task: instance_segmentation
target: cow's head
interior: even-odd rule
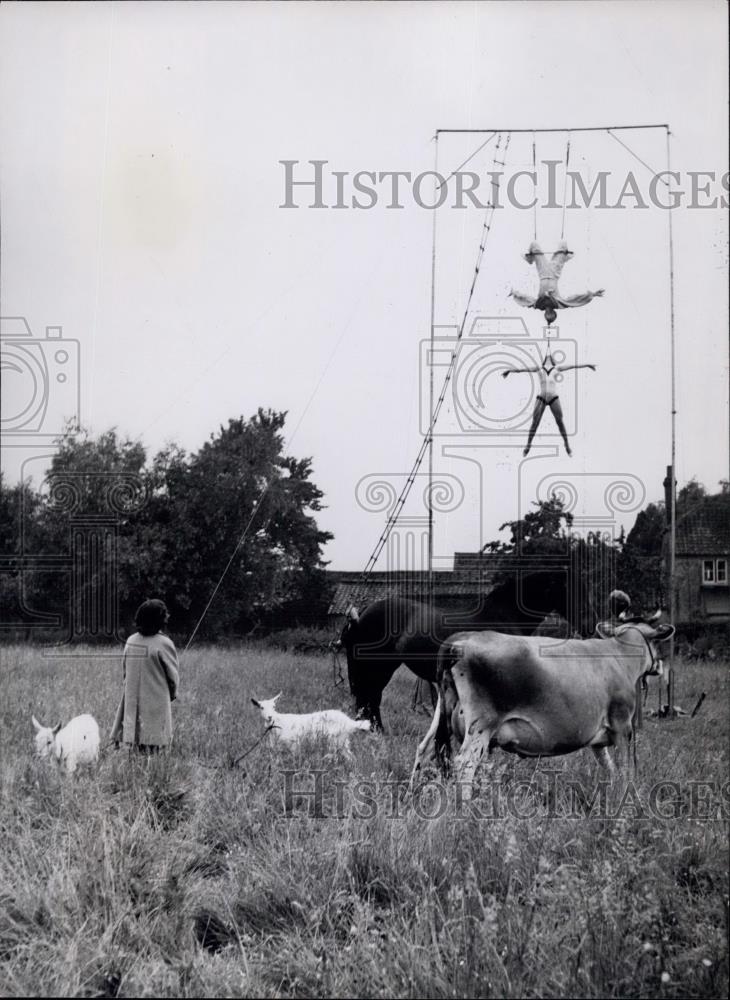
[[[631,616],[628,612],[628,607],[618,614],[618,620],[623,623],[642,623],[652,625],[660,621],[663,613],[661,609],[657,609],[652,615],[648,616],[637,615]]]
[[[595,628],[595,635],[600,638],[609,638],[617,635],[624,625],[635,624],[644,624],[652,626],[661,619],[663,612],[659,609],[653,614],[649,616],[635,615],[630,615],[628,605],[610,620],[596,623]],[[621,591],[614,591],[610,596],[610,601],[616,597],[627,597]],[[612,606],[614,610],[617,606],[614,602]]]
[[[631,641],[630,637],[632,632],[638,631],[642,636],[649,654],[647,665],[647,669],[643,672],[650,675],[663,675],[663,657],[667,655],[669,641],[675,633],[675,627],[667,623],[658,624],[657,620],[661,617],[661,610],[648,618],[642,619],[635,617],[627,620],[617,627],[615,634],[618,639],[624,637],[624,641]]]

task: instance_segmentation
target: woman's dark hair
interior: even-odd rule
[[[142,603],[138,609],[135,616],[135,624],[140,634],[147,636],[151,636],[157,634],[166,623],[168,619],[168,611],[164,602],[158,599],[151,599]]]

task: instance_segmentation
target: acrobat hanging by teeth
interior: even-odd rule
[[[557,317],[556,309],[574,308],[586,305],[595,297],[600,297],[604,294],[604,289],[568,296],[561,296],[558,287],[558,280],[565,264],[574,254],[569,250],[565,241],[561,240],[549,261],[537,242],[532,242],[524,258],[530,264],[535,263],[540,280],[539,292],[537,298],[520,292],[511,291],[510,295],[522,306],[543,311],[548,325],[552,324]]]

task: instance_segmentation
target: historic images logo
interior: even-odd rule
[[[2,395],[2,443],[5,459],[18,459],[21,484],[17,514],[18,534],[14,553],[0,558],[0,572],[6,579],[0,628],[7,630],[45,630],[56,642],[65,643],[85,639],[119,640],[118,543],[121,523],[146,504],[146,488],[138,476],[127,472],[95,472],[64,469],[56,462],[58,441],[64,434],[81,429],[81,351],[79,341],[64,336],[61,326],[47,326],[44,337],[35,337],[25,317],[5,317],[0,322],[0,348]],[[46,524],[58,547],[40,552],[32,517],[38,500],[43,504]],[[43,603],[50,600],[53,610]]]

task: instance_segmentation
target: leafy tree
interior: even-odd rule
[[[522,597],[540,592],[540,606],[552,602],[555,610],[569,618],[572,628],[580,628],[582,617],[575,600],[576,581],[574,577],[574,551],[579,541],[572,533],[573,517],[559,497],[553,494],[548,500],[536,502],[523,518],[507,522],[500,526],[500,531],[509,530],[509,541],[494,540],[485,546],[484,551],[496,555],[494,586],[516,586],[519,579],[519,590]]]
[[[80,620],[82,610],[109,592],[108,559],[90,560],[71,587],[71,564],[81,517],[87,524],[111,523],[116,534],[116,560],[113,569],[120,605],[122,633],[129,629],[135,608],[145,597],[162,597],[170,606],[173,632],[188,633],[204,615],[200,634],[212,636],[247,633],[256,623],[269,627],[311,620],[325,611],[327,600],[322,548],[331,535],[318,529],[315,518],[324,496],[312,481],[312,461],[284,455],[282,431],[286,414],[260,409],[253,417],[233,419],[191,456],[172,443],[148,462],[143,444],[119,436],[113,428],[94,439],[88,432],[70,430],[64,435],[42,488],[35,494],[28,486],[9,488],[0,482],[0,523],[4,540],[2,554],[9,554],[21,533],[19,512],[24,511],[26,549],[59,559],[63,571],[24,574],[33,608]],[[17,603],[18,579],[6,574],[0,584],[0,606],[6,622],[13,619],[13,599]]]
[[[301,616],[303,595],[322,588],[324,579],[321,549],[331,534],[319,531],[313,514],[321,509],[322,492],[311,482],[311,461],[284,456],[281,432],[287,414],[261,409],[250,420],[233,419],[186,461],[183,475],[180,455],[165,456],[162,492],[158,488],[157,504],[167,501],[176,518],[167,520],[168,531],[176,537],[166,547],[169,562],[164,573],[177,584],[174,597],[178,613],[192,629],[215,591],[215,600],[205,614],[202,634],[244,633],[260,622],[268,626],[290,621],[296,606]]]
[[[524,518],[506,522],[500,526],[500,532],[509,529],[511,539],[507,542],[495,541],[486,544],[483,551],[510,553],[520,553],[525,555],[562,554],[566,551],[566,544],[573,521],[573,515],[565,510],[563,502],[554,493],[548,500],[535,503],[536,510],[528,512]]]
[[[678,518],[683,515],[688,513],[704,501],[709,496],[703,484],[697,482],[696,478],[692,478],[678,491],[676,503],[677,513]]]
[[[32,627],[52,623],[52,618],[35,610],[43,605],[39,602],[38,585],[38,574],[28,570],[20,560],[25,555],[34,555],[41,552],[39,532],[39,515],[42,499],[27,481],[8,487],[0,472],[0,557],[3,561],[3,571],[0,575],[0,626],[6,629],[23,630],[28,637]]]
[[[544,591],[555,595],[555,609],[566,615],[572,628],[585,635],[593,632],[596,622],[606,615],[608,593],[616,586],[618,543],[595,532],[589,532],[584,538],[573,531],[573,517],[559,497],[553,494],[548,500],[538,502],[523,518],[505,523],[499,530],[509,529],[510,537],[508,542],[494,541],[485,546],[485,551],[511,557],[509,568],[496,570],[495,579],[497,586],[515,577],[514,561],[524,562],[528,580],[542,578]]]
[[[625,541],[625,546],[633,549],[639,554],[645,556],[652,556],[658,554],[661,550],[664,534],[666,529],[664,505],[651,502],[644,510],[639,512],[636,520]]]
[[[665,505],[660,503],[652,503],[640,512],[622,547],[619,563],[619,574],[622,589],[628,592],[635,607],[651,608],[665,605],[668,601],[665,563],[668,523]],[[676,517],[678,525],[699,506],[712,499],[703,485],[693,478],[678,490],[676,502]],[[725,484],[721,482],[721,495],[726,492]]]
[[[621,588],[629,594],[635,608],[648,608],[664,604],[663,577],[663,542],[666,530],[666,518],[663,504],[650,503],[644,510],[639,512],[635,523],[622,545],[618,563],[618,574]]]
[[[75,635],[90,630],[92,638],[95,615],[100,628],[114,625],[112,599],[114,586],[125,619],[137,595],[134,590],[135,570],[138,560],[137,513],[144,504],[147,474],[145,449],[140,443],[119,436],[113,428],[94,438],[85,430],[68,429],[62,438],[45,479],[38,492],[38,503],[35,513],[34,550],[56,560],[59,566],[55,571],[47,567],[32,574],[32,591],[37,607],[66,621],[73,618]],[[87,545],[83,534],[103,526],[115,535],[114,546],[109,533],[103,543],[97,539]]]

